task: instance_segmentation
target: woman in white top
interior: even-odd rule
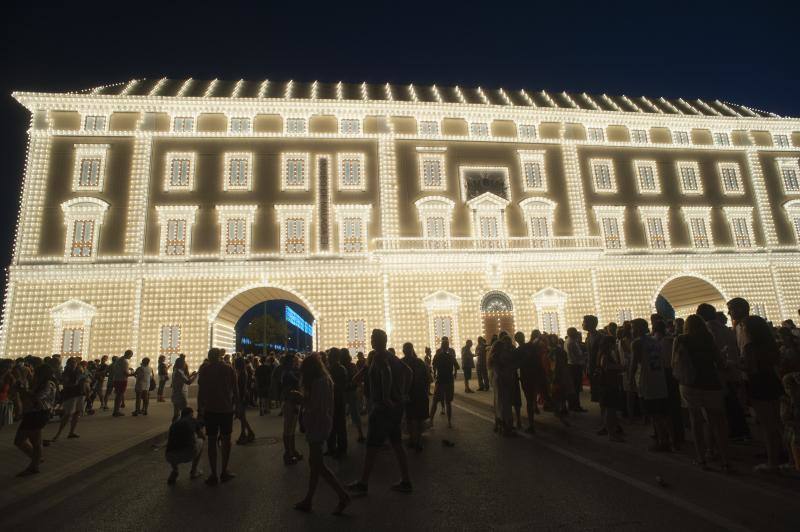
[[[149,366],[150,359],[146,357],[142,359],[141,364],[134,373],[135,379],[135,399],[136,397],[135,411],[131,414],[136,417],[138,414],[147,415],[149,400],[149,394],[152,382],[154,384],[154,378],[153,370]]]
[[[315,353],[304,358],[300,368],[301,376],[301,391],[294,392],[303,405],[303,422],[309,447],[309,456],[310,474],[308,490],[305,498],[294,506],[296,510],[310,512],[312,508],[312,501],[320,476],[334,489],[339,497],[339,503],[332,513],[339,516],[350,502],[350,498],[337,478],[324,462],[322,447],[330,434],[333,424],[333,409],[334,405],[333,382],[318,354]]]
[[[188,406],[188,386],[194,381],[197,376],[196,372],[190,374],[184,357],[180,356],[174,363],[171,381],[171,386],[172,390],[171,399],[174,408],[174,412],[172,422],[174,423],[180,416],[182,409]]]

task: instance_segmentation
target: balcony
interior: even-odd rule
[[[597,236],[582,237],[566,236],[562,237],[534,238],[530,237],[513,237],[502,239],[492,239],[468,237],[458,237],[446,239],[438,239],[414,237],[380,238],[374,240],[374,252],[399,252],[423,250],[428,251],[480,252],[514,250],[523,250],[528,252],[561,250],[568,251],[598,251],[603,249],[602,239]]]

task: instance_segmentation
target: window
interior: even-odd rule
[[[536,139],[538,135],[537,134],[537,126],[534,124],[518,124],[518,135],[520,138],[531,139]]]
[[[89,131],[105,131],[107,124],[107,117],[99,115],[87,115],[84,120],[84,130]]]
[[[443,337],[446,337],[452,341],[455,341],[453,333],[454,329],[453,324],[453,317],[450,315],[437,315],[433,317],[433,335],[434,349],[440,345]]]
[[[251,123],[251,119],[246,117],[234,117],[230,119],[230,132],[233,134],[249,134],[252,128]]]
[[[485,137],[489,136],[489,128],[487,123],[479,122],[470,123],[470,135],[474,137]]]
[[[740,249],[745,249],[753,247],[752,230],[752,207],[722,207],[729,224],[734,247]]]
[[[274,205],[280,229],[280,245],[281,253],[289,255],[307,255],[310,251],[309,239],[314,205]]]
[[[170,357],[179,354],[180,346],[181,331],[179,325],[168,325],[161,327],[160,342],[160,355],[164,355]]]
[[[83,353],[83,328],[78,326],[68,326],[63,328],[62,333],[62,339],[60,353],[63,357],[81,357]]]
[[[365,158],[364,154],[340,154],[338,158],[339,164],[339,186],[340,190],[366,190],[366,180],[364,176],[364,164]]]
[[[342,119],[340,122],[340,134],[361,134],[361,121],[357,119]]]
[[[690,236],[693,247],[699,249],[708,249],[712,247],[712,243],[710,235],[710,207],[683,207],[681,210],[688,226]]]
[[[789,148],[790,146],[789,136],[785,134],[773,134],[773,143],[775,147],[785,148]]]
[[[788,201],[784,204],[784,208],[787,212],[788,218],[795,232],[795,238],[796,242],[800,243],[800,199],[797,199]]]
[[[188,256],[191,248],[191,230],[195,220],[197,206],[157,206],[156,208],[161,229],[160,256],[168,259],[183,258]]]
[[[422,190],[446,190],[445,175],[444,171],[445,165],[445,156],[442,154],[435,154],[423,153],[419,155],[419,162],[420,184]]]
[[[670,240],[668,230],[668,207],[639,207],[639,211],[645,225],[647,239],[649,247],[652,249],[664,250],[670,248]]]
[[[648,142],[648,135],[646,130],[642,129],[634,129],[630,131],[630,138],[632,143],[642,144]]]
[[[436,121],[419,121],[419,133],[422,135],[428,136],[439,135],[439,123]]]
[[[594,186],[596,192],[617,192],[613,167],[613,162],[608,159],[590,159],[590,165]]]
[[[285,244],[284,251],[287,253],[297,253],[302,254],[306,253],[306,245],[305,220],[301,218],[287,218],[285,225]]]
[[[560,329],[559,326],[558,312],[554,311],[546,311],[541,313],[540,320],[541,318],[541,328],[542,332],[553,334],[559,334]]]
[[[636,170],[638,189],[641,194],[649,194],[660,193],[660,184],[658,179],[657,168],[655,161],[634,161],[634,165]]]
[[[477,240],[476,244],[481,247],[497,248],[506,246],[505,211],[510,201],[492,192],[487,191],[468,200],[467,205],[471,211],[473,235]]]
[[[65,202],[61,205],[67,232],[65,244],[65,259],[86,259],[93,258],[97,253],[99,231],[104,219],[105,213],[109,205],[105,202],[96,198],[80,197]]]
[[[308,170],[309,166],[309,153],[285,153],[282,157],[282,190],[309,190]]]
[[[100,182],[100,174],[102,161],[98,158],[88,158],[80,160],[80,167],[79,186],[82,188],[89,188],[98,187]]]
[[[690,145],[691,141],[689,133],[686,131],[673,131],[672,136],[674,144],[681,145]]]
[[[721,146],[730,146],[730,135],[726,132],[712,132],[713,141],[714,145]]]
[[[737,163],[719,163],[718,167],[720,176],[722,183],[723,192],[727,194],[744,194],[744,190],[741,182],[739,164]]]
[[[800,193],[800,159],[788,158],[779,158],[777,162],[785,194],[786,193]]]
[[[593,210],[597,219],[606,249],[624,249],[626,244],[623,230],[623,226],[625,207],[621,206],[595,206]]]
[[[605,133],[603,128],[599,127],[588,127],[586,131],[587,131],[587,140],[593,142],[605,142]]]
[[[192,132],[194,129],[194,117],[175,117],[173,120],[173,132]]]
[[[194,177],[195,153],[167,153],[167,166],[165,178],[165,191],[193,190],[194,184]]]
[[[552,227],[556,204],[550,200],[543,198],[529,198],[519,203],[522,209],[528,226],[531,242],[531,246],[536,248],[543,247],[548,247],[551,245]]]
[[[225,170],[224,191],[246,190],[251,190],[251,178],[252,154],[248,153],[226,153],[224,158]]]
[[[218,214],[221,231],[220,246],[220,255],[224,258],[247,258],[250,253],[250,232],[257,208],[257,205],[219,205],[215,208]]]
[[[90,220],[75,220],[73,227],[72,247],[71,254],[74,257],[90,257],[92,253],[94,241],[94,221]]]
[[[699,166],[697,162],[689,161],[684,162],[677,162],[678,178],[681,192],[684,194],[701,194],[702,190],[700,178]]]
[[[365,320],[361,319],[352,319],[347,321],[347,348],[351,351],[351,355],[355,355],[358,351],[362,352],[366,351],[366,327]]]
[[[73,180],[72,187],[74,191],[92,191],[101,192],[104,187],[104,177],[108,150],[110,146],[106,144],[75,144],[75,160],[73,170]]]
[[[435,248],[442,248],[450,246],[450,222],[454,206],[454,202],[447,198],[440,196],[433,196],[420,199],[415,202],[418,211],[423,232],[423,237],[426,241],[426,247]]]
[[[545,175],[544,155],[544,151],[521,151],[518,152],[523,180],[523,190],[530,192],[543,192],[547,190]]]
[[[230,218],[226,220],[225,247],[225,254],[230,255],[245,255],[247,239],[246,220],[243,218]]]
[[[499,221],[497,216],[493,215],[479,215],[478,219],[479,221],[479,234],[481,239],[490,240],[497,240],[499,237]]]
[[[295,134],[301,134],[306,133],[306,118],[288,118],[286,121],[286,133]]]
[[[338,205],[334,207],[339,229],[339,249],[341,253],[363,253],[367,251],[367,225],[369,221],[371,209],[371,205]]]

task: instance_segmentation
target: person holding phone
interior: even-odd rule
[[[188,406],[188,386],[193,383],[197,376],[197,372],[189,373],[189,369],[184,357],[180,356],[176,361],[173,367],[172,381],[171,385],[172,389],[172,394],[171,399],[173,404],[174,412],[172,420],[173,423],[178,420],[183,409]]]

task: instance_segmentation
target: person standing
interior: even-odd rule
[[[610,441],[615,442],[625,442],[617,416],[617,411],[624,409],[625,401],[625,396],[622,384],[623,366],[620,361],[618,352],[615,348],[615,340],[613,336],[603,336],[600,340],[598,351],[598,365],[596,369],[598,375],[599,385],[601,392],[600,405],[605,411],[604,426]]]
[[[150,359],[146,357],[142,359],[139,369],[138,367],[134,373],[135,379],[135,409],[131,416],[136,416],[140,414],[147,415],[149,403],[149,394],[152,386],[155,382],[152,368],[149,367]]]
[[[537,408],[536,404],[537,398],[537,384],[540,379],[539,373],[542,372],[541,364],[541,360],[538,355],[536,347],[532,342],[525,342],[525,337],[523,332],[519,331],[515,333],[515,339],[517,346],[514,351],[514,358],[519,368],[519,378],[522,390],[525,395],[528,424],[526,432],[530,434],[535,434],[534,418]]]
[[[240,355],[235,358],[234,365],[237,383],[237,388],[240,392],[238,396],[238,401],[235,406],[236,410],[236,415],[240,422],[240,435],[236,442],[237,445],[243,445],[255,441],[255,435],[248,421],[246,416],[248,404],[248,399],[246,393],[241,392],[248,390],[249,378],[249,373],[246,366],[246,361],[244,357]]]
[[[157,402],[165,402],[164,395],[164,389],[166,384],[169,379],[169,367],[166,361],[165,355],[160,355],[158,359],[158,365],[157,369],[158,373],[158,381]]]
[[[722,463],[723,470],[728,471],[729,467],[727,448],[728,436],[725,417],[722,385],[718,373],[724,362],[711,334],[708,330],[703,319],[696,315],[690,315],[685,321],[685,334],[681,335],[675,340],[672,366],[680,385],[680,392],[688,407],[696,454],[695,463],[705,469],[707,462],[707,451],[711,451],[712,443],[706,436],[703,425],[706,418],[714,436]]]
[[[442,337],[440,347],[437,351],[433,359],[432,365],[435,377],[434,397],[430,415],[430,422],[432,426],[434,418],[439,402],[441,402],[447,414],[448,427],[452,429],[452,403],[454,396],[454,387],[455,377],[459,367],[454,350],[450,347],[448,337]]]
[[[299,416],[299,405],[296,400],[296,394],[292,393],[299,389],[300,382],[299,365],[299,360],[296,355],[287,353],[282,357],[280,366],[272,374],[280,370],[280,398],[282,402],[283,432],[284,453],[283,458],[285,465],[294,465],[304,457],[297,451],[295,441],[295,433]]]
[[[331,348],[328,353],[329,374],[333,387],[333,398],[332,429],[327,440],[327,454],[336,458],[344,458],[347,453],[346,405],[345,398],[349,382],[347,369],[341,363],[341,355],[346,349]]]
[[[19,425],[15,437],[14,443],[30,460],[28,467],[16,476],[20,477],[38,474],[42,456],[42,430],[50,418],[55,403],[56,389],[52,367],[46,364],[41,364],[36,367],[33,376],[33,380],[29,388],[25,387],[21,381],[17,382],[16,391],[20,395],[22,403],[22,420]]]
[[[258,400],[259,416],[269,415],[270,411],[270,386],[272,366],[268,365],[266,358],[262,358],[260,363],[255,370],[255,377]]]
[[[113,388],[115,393],[113,415],[115,417],[124,416],[120,409],[124,403],[124,396],[127,389],[128,379],[132,374],[130,367],[130,360],[133,356],[132,350],[126,350],[123,356],[118,358],[112,368]]]
[[[173,404],[174,413],[173,414],[172,423],[176,422],[179,418],[182,411],[188,407],[188,387],[193,383],[197,376],[197,372],[190,373],[184,357],[180,356],[174,363],[171,381],[171,400]]]
[[[345,398],[346,408],[350,416],[351,422],[356,429],[358,434],[357,442],[362,443],[365,441],[362,425],[361,412],[360,383],[356,382],[356,376],[359,370],[357,366],[353,362],[348,349],[345,348],[340,351],[340,362],[347,372],[347,385],[345,393]]]
[[[429,416],[429,402],[430,376],[424,362],[417,356],[411,343],[407,341],[402,348],[404,356],[402,362],[412,370],[412,379],[408,402],[405,408],[406,417],[408,424],[409,439],[408,446],[418,452],[423,450],[422,441],[423,423]]]
[[[69,357],[62,372],[62,385],[61,398],[63,410],[59,427],[55,435],[51,440],[44,442],[44,446],[57,441],[69,421],[70,429],[67,438],[79,438],[79,436],[75,431],[79,419],[83,411],[85,397],[83,387],[83,381],[78,363],[77,357]]]
[[[783,446],[782,429],[779,411],[779,404],[784,392],[783,386],[778,376],[779,350],[770,326],[761,316],[749,315],[749,304],[744,298],[735,298],[726,303],[737,335],[737,342],[742,360],[742,365],[749,384],[749,393],[751,402],[764,437],[767,450],[767,462],[756,466],[755,471],[761,473],[774,473],[779,471],[781,450]]]
[[[485,338],[481,336],[482,337],[478,337],[478,343],[476,347],[476,355],[477,361],[476,368],[478,383],[478,391],[488,391],[490,388],[487,361],[487,347]]]
[[[350,497],[336,476],[327,466],[324,461],[322,447],[333,430],[335,405],[334,384],[318,353],[313,353],[304,358],[300,366],[301,382],[301,390],[292,390],[292,400],[302,403],[304,423],[309,450],[309,460],[310,472],[308,489],[305,498],[293,506],[297,511],[311,512],[313,499],[320,476],[333,488],[340,500],[332,514],[339,516],[350,503]],[[338,363],[339,349],[333,348],[327,357],[331,361],[331,352]]]
[[[649,450],[661,452],[669,451],[675,440],[671,425],[668,421],[668,393],[666,375],[663,362],[661,345],[649,332],[647,321],[638,317],[632,321],[632,327],[633,341],[631,345],[633,357],[632,368],[632,375],[639,375],[638,384],[631,381],[631,387],[636,386],[644,403],[645,413],[651,417],[656,436],[656,442]]]
[[[468,339],[461,351],[461,367],[464,377],[465,393],[473,393],[473,390],[469,387],[469,382],[472,376],[472,372],[475,366],[474,357],[472,350],[472,340]]]
[[[367,379],[370,396],[370,409],[368,419],[367,450],[361,478],[347,486],[348,491],[365,496],[368,492],[368,484],[378,451],[388,438],[394,452],[401,474],[401,481],[392,486],[392,490],[404,493],[411,493],[413,488],[410,478],[407,459],[401,439],[402,402],[412,378],[412,371],[395,357],[392,361],[386,347],[388,338],[385,331],[375,328],[371,334],[371,343],[373,350],[368,357],[372,360],[368,365]]]
[[[222,352],[217,348],[211,348],[208,353],[208,363],[202,366],[200,370],[198,384],[198,408],[205,425],[209,443],[208,450],[210,473],[205,483],[211,486],[234,479],[235,475],[228,470],[231,447],[231,438],[234,410],[239,401],[239,395],[236,376],[232,367],[221,359]],[[219,477],[217,473],[217,450],[218,436],[220,445],[222,459]]]
[[[583,376],[586,368],[587,354],[582,344],[580,332],[574,327],[567,328],[567,338],[565,346],[567,353],[568,366],[575,388],[573,394],[570,394],[568,398],[569,410],[573,412],[584,412],[588,411],[581,407],[580,398],[582,391]]]

